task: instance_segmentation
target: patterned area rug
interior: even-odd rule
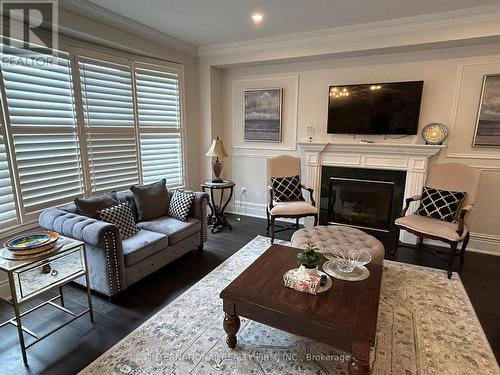
[[[233,351],[227,348],[222,324],[223,314],[219,292],[270,246],[269,238],[258,236],[181,296],[156,314],[82,371],[82,374],[320,374],[346,374],[349,355],[317,342],[280,331],[242,318],[237,347]],[[449,281],[443,271],[385,260],[378,320],[376,344],[371,358],[373,374],[499,374],[500,370],[457,273]]]

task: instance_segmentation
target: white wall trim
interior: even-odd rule
[[[471,232],[471,238],[469,243],[466,249],[466,252],[472,252],[496,256],[500,256],[500,236],[474,232]],[[447,247],[445,243],[435,240],[425,239],[424,243],[432,246]]]
[[[496,256],[500,256],[500,236],[474,232],[471,232],[471,239],[466,251]],[[266,219],[266,204],[254,202],[243,202],[236,200],[228,205],[226,212],[245,217],[246,216]],[[425,239],[423,243],[433,246],[443,247],[446,248],[446,244],[442,242],[434,240],[429,240]],[[282,221],[292,222],[292,220],[284,220]],[[246,204],[246,210],[243,208]]]
[[[267,204],[252,202],[242,202],[238,200],[234,200],[236,201],[229,203],[227,207],[226,212],[245,217],[245,216],[266,219],[266,210]],[[280,218],[275,220],[290,223],[295,223],[295,219]],[[298,223],[304,224],[304,219],[300,219]],[[242,208],[246,205],[246,209]]]
[[[244,202],[237,200],[229,203],[226,212],[236,214],[242,216],[247,216],[259,218],[266,218],[266,208],[267,204],[254,202]],[[244,208],[246,205],[246,209]]]
[[[198,57],[206,57],[245,53],[252,53],[298,46],[329,45],[329,53],[337,53],[350,51],[392,47],[404,45],[412,45],[461,40],[499,35],[500,27],[498,20],[500,16],[500,4],[491,5],[438,13],[373,22],[327,29],[236,42],[208,45],[198,47]],[[359,48],[361,42],[364,47]]]
[[[282,75],[278,74],[274,75],[259,76],[250,78],[236,79],[232,80],[232,98],[233,102],[232,106],[233,112],[232,114],[233,120],[232,149],[295,151],[297,148],[297,135],[299,104],[299,74],[290,74]],[[244,140],[244,98],[242,94],[245,90],[260,89],[266,87],[279,87],[283,89],[283,94],[281,112],[281,141],[278,143],[254,142],[249,142]]]
[[[63,9],[82,15],[89,18],[103,21],[105,24],[109,24],[121,30],[141,36],[159,43],[166,46],[185,53],[191,56],[196,56],[197,52],[197,47],[187,42],[178,39],[172,36],[153,28],[107,9],[88,0],[67,0],[61,2]],[[69,31],[69,29],[63,28],[63,31]],[[77,30],[71,30],[70,33],[73,31],[77,32]]]

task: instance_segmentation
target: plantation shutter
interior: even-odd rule
[[[138,169],[136,139],[136,133],[134,121],[134,110],[131,75],[129,66],[111,63],[93,59],[79,58],[79,69],[85,127],[92,191],[101,192],[112,190],[126,190],[133,184],[138,183]]]
[[[0,230],[5,229],[13,225],[17,224],[17,219],[16,210],[12,188],[10,175],[8,166],[6,148],[5,149],[4,138],[0,133]]]
[[[2,63],[2,72],[7,102],[7,111],[10,122],[10,129],[14,145],[15,159],[19,180],[22,209],[26,216],[45,208],[67,202],[83,192],[81,168],[78,143],[70,61],[66,54],[60,53],[57,63],[40,67]],[[4,45],[2,57],[11,56],[17,51]]]
[[[176,70],[164,69],[146,66],[147,67],[136,66],[134,70],[136,90],[139,134],[141,149],[142,172],[145,185],[166,177],[169,187],[184,185],[181,128],[181,101],[179,75]]]

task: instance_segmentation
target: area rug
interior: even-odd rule
[[[340,374],[346,374],[349,355],[326,345],[265,326],[242,318],[237,347],[233,350],[227,348],[222,324],[223,314],[219,292],[270,246],[269,238],[258,236],[199,282],[131,333],[80,373],[85,374]],[[375,346],[371,354],[372,374],[500,374],[499,368],[457,273],[449,281],[443,271],[385,260]]]

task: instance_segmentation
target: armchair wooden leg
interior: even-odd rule
[[[314,226],[317,226],[318,224],[318,215],[317,213],[314,217]]]
[[[296,222],[295,226],[298,230],[299,228],[299,218],[296,218]]]
[[[448,267],[447,271],[448,279],[451,279],[452,274],[453,262],[454,258],[456,254],[457,246],[457,242],[455,242],[450,245],[450,252],[449,256]]]
[[[392,258],[396,256],[399,246],[399,241],[401,230],[401,229],[397,227],[396,239],[395,243],[396,242],[394,249],[391,250],[390,253],[389,253]]]
[[[463,241],[460,253],[460,265],[462,266],[464,263],[464,254],[470,238],[470,232],[468,232]]]
[[[271,244],[275,243],[274,242],[275,236],[275,218],[271,216]]]
[[[267,224],[266,232],[269,233],[270,223],[270,214],[268,209],[266,208]]]

